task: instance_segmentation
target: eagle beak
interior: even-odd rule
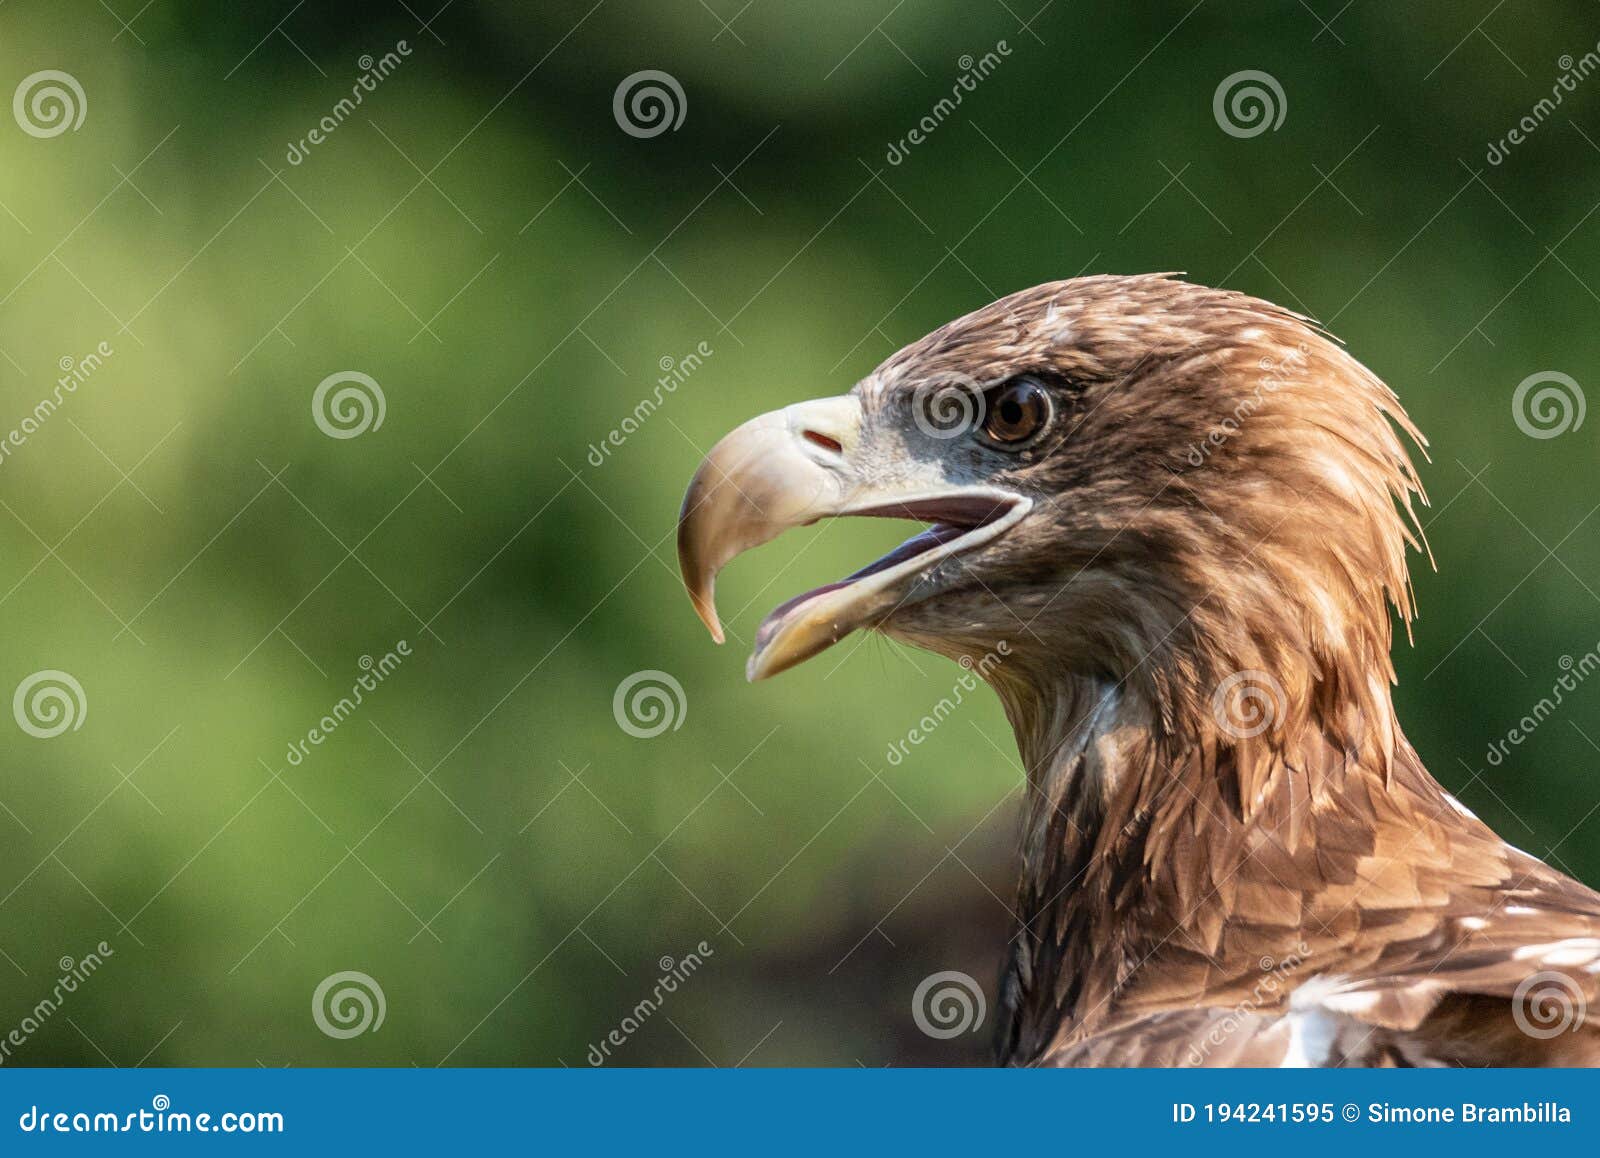
[[[754,682],[807,660],[859,627],[877,625],[910,597],[912,584],[940,562],[993,540],[1026,514],[1030,500],[997,488],[949,486],[935,461],[919,469],[899,458],[893,470],[876,471],[862,461],[863,411],[856,396],[843,396],[798,403],[749,421],[720,440],[708,454],[688,487],[678,525],[680,570],[692,604],[718,644],[725,638],[714,603],[714,576],[733,558],[794,528],[833,516],[856,515],[912,519],[936,524],[847,579],[807,593],[780,606],[760,625],[746,673]],[[893,482],[878,482],[872,475],[893,475]]]
[[[862,409],[855,397],[843,396],[799,403],[750,420],[720,440],[708,454],[690,484],[679,516],[678,545],[681,570],[693,607],[719,645],[725,638],[714,603],[715,575],[734,557],[766,542],[790,528],[806,525],[840,510],[848,487],[843,474],[844,458],[857,447]]]

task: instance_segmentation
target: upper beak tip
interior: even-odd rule
[[[714,643],[721,645],[725,642],[725,634],[714,604],[708,592],[697,592],[691,587],[690,591],[692,604],[696,613],[707,629]]]

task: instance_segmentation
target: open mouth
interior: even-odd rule
[[[795,627],[806,626],[808,635],[819,636],[815,648],[806,648],[808,654],[822,649],[856,628],[879,623],[907,601],[910,580],[944,561],[990,543],[1016,524],[1032,505],[1031,499],[990,488],[971,489],[840,510],[836,516],[892,518],[924,522],[930,525],[878,559],[841,580],[807,591],[777,606],[758,627],[748,673],[752,679],[774,674],[802,658],[790,654],[766,663],[773,643]]]
[[[929,525],[895,549],[841,581],[810,590],[776,608],[760,625],[746,676],[755,681],[784,671],[823,651],[857,628],[881,627],[904,604],[925,601],[950,585],[943,563],[991,544],[1028,514],[1034,500],[993,485],[951,486],[940,464],[892,449],[864,450],[862,400],[854,394],[801,402],[753,418],[718,440],[690,481],[678,518],[678,556],[685,587],[697,615],[718,643],[725,639],[714,598],[715,576],[732,559],[779,536],[786,530],[845,515],[913,520]]]

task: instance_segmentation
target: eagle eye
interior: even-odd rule
[[[1010,380],[986,393],[979,435],[983,442],[1000,449],[1015,451],[1032,442],[1047,426],[1052,416],[1052,405],[1048,391],[1036,381],[1026,376]]]

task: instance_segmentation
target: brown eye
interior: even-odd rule
[[[1014,450],[1033,439],[1045,428],[1051,416],[1051,404],[1048,392],[1036,382],[1024,377],[1007,383],[986,395],[981,434],[986,442],[1003,449]]]

